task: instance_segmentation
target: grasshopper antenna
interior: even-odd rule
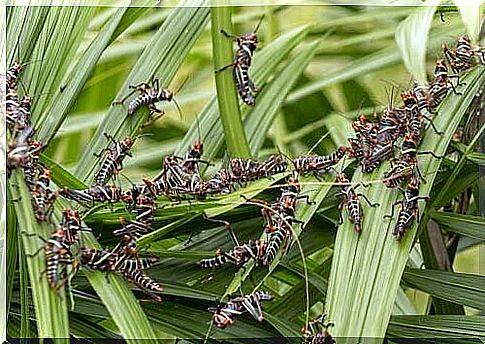
[[[173,93],[174,94],[178,94],[183,87],[185,86],[189,78],[187,75],[182,82]],[[183,118],[183,114],[181,108],[179,104],[175,99],[176,98],[172,98],[172,100],[177,108],[178,113],[179,111],[179,116],[181,120]]]
[[[321,142],[330,134],[330,130],[334,129],[333,128],[332,126],[329,131],[318,140],[310,149],[307,153],[306,155],[308,155],[312,153],[314,149],[316,149]]]
[[[255,30],[254,28],[253,33],[255,33],[256,34],[258,30],[259,29],[262,22],[265,16],[265,14],[262,15],[262,16],[255,27]]]

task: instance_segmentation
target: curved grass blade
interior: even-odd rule
[[[69,326],[68,322],[66,298],[63,290],[56,292],[49,288],[45,274],[42,273],[46,268],[45,256],[41,252],[35,256],[27,259],[28,270],[32,288],[32,294],[37,322],[38,336],[42,338],[66,338],[65,342],[68,343],[69,333]],[[42,247],[42,243],[37,236],[48,237],[50,230],[48,226],[37,222],[32,211],[31,201],[31,197],[20,172],[14,171],[11,177],[9,186],[11,194],[13,198],[19,226],[21,239],[23,243],[24,253],[26,255],[35,253]]]
[[[52,179],[55,184],[60,187],[68,187],[72,189],[78,189],[80,190],[88,188],[86,184],[82,182],[74,176],[67,170],[62,166],[52,159],[44,154],[41,154],[40,159],[43,164],[52,172],[53,177]]]
[[[425,269],[406,269],[403,275],[404,282],[411,287],[428,293],[435,297],[454,303],[471,307],[481,310],[485,310],[485,276],[470,274],[456,273],[444,271]]]
[[[27,338],[30,332],[29,309],[29,300],[28,277],[26,259],[25,255],[23,253],[22,241],[19,237],[19,255],[18,259],[19,263],[20,287],[20,296],[21,316],[20,333],[22,338]]]
[[[18,255],[18,244],[17,221],[14,206],[10,201],[6,205],[6,219],[2,219],[1,225],[6,229],[5,237],[0,240],[3,240],[2,255],[2,269],[6,268],[5,274],[6,278],[6,298],[5,315],[9,314],[10,302],[11,304],[14,279],[17,271],[16,271]],[[7,188],[6,200],[11,200],[13,199],[9,188]],[[3,323],[8,322],[6,317]]]
[[[276,115],[282,106],[287,95],[297,80],[305,70],[314,55],[319,42],[317,41],[302,48],[295,52],[295,56],[274,79],[270,84],[266,85],[262,91],[258,96],[256,106],[248,112],[244,120],[244,127],[248,137],[249,145],[252,155],[255,156],[262,146],[266,137],[266,134],[272,123]]]
[[[295,328],[294,324],[283,321],[281,318],[274,316],[270,313],[264,312],[264,318],[283,336],[287,338],[295,338],[293,337],[299,338],[301,337],[301,333]]]
[[[397,45],[400,49],[403,60],[406,67],[413,77],[416,80],[422,85],[427,82],[426,63],[426,54],[427,42],[433,18],[436,8],[440,1],[438,0],[430,0],[426,6],[417,8],[416,11],[400,23],[396,31],[395,37]]]
[[[443,200],[448,196],[446,190],[449,190],[456,180],[465,165],[468,155],[473,152],[476,146],[480,141],[485,130],[485,123],[482,126],[475,135],[463,153],[459,160],[456,164],[451,174],[447,179],[444,185],[441,189],[437,196],[433,199],[433,206],[442,205],[444,204]]]
[[[213,7],[211,7],[211,21],[212,41],[214,64],[216,72],[215,78],[220,117],[224,131],[224,137],[230,157],[238,157],[247,158],[251,157],[251,153],[249,149],[242,121],[237,94],[232,74],[232,66],[223,71],[219,69],[232,64],[234,59],[233,48],[233,39],[226,37],[222,34],[221,30],[232,33],[233,31],[231,16],[232,8],[229,0],[219,0],[213,2]]]
[[[245,202],[245,198],[250,199],[256,196],[282,178],[288,175],[288,173],[281,173],[276,175],[275,175],[270,179],[264,179],[258,180],[252,183],[248,186],[221,198],[217,200],[219,206],[207,209],[204,213],[209,217],[214,217],[221,214],[225,213]]]
[[[104,327],[98,323],[92,321],[84,316],[70,314],[70,318],[71,330],[74,335],[78,338],[97,338],[106,340],[111,339],[122,341],[122,337],[116,333]]]
[[[351,224],[347,222],[339,229],[335,244],[335,250],[326,305],[330,320],[336,323],[333,333],[338,337],[359,337],[363,336],[378,337],[384,336],[400,281],[417,229],[416,224],[408,230],[402,241],[398,243],[393,239],[390,230],[395,223],[395,218],[387,224],[383,219],[384,215],[390,213],[392,204],[398,199],[399,192],[389,192],[382,183],[374,183],[363,193],[371,200],[380,204],[377,208],[366,209],[362,232],[359,236],[353,232]],[[432,151],[439,156],[444,154],[453,134],[485,79],[483,68],[477,67],[464,76],[464,80],[467,84],[462,90],[462,97],[450,94],[443,102],[438,110],[440,115],[435,117],[435,125],[445,133],[440,136],[428,129],[419,149],[421,151]],[[419,167],[428,183],[421,185],[420,196],[429,195],[441,161],[429,156],[420,156]],[[354,175],[353,182],[381,179],[388,166],[384,165],[370,176],[363,176],[359,169]],[[421,219],[421,223],[427,223],[427,209]],[[420,211],[423,215],[424,204],[419,204]]]

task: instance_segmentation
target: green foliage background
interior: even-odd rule
[[[53,170],[55,185],[79,188],[90,183],[98,160],[92,155],[106,147],[105,132],[119,138],[137,132],[149,114],[142,111],[127,119],[125,106],[110,106],[111,102],[126,94],[128,84],[148,81],[154,74],[164,86],[177,91],[175,96],[184,111],[181,119],[173,104],[163,104],[167,115],[142,131],[147,134],[138,140],[131,157],[125,161],[123,184],[156,174],[165,154],[183,154],[196,139],[204,140],[204,158],[217,164],[203,172],[209,178],[228,156],[262,157],[280,151],[291,157],[309,152],[328,154],[350,137],[352,120],[362,113],[377,111],[393,101],[389,96],[410,87],[411,74],[420,79],[431,72],[441,44],[467,32],[476,39],[480,10],[447,11],[442,22],[434,8],[351,6],[207,7],[206,0],[182,0],[178,7],[97,7],[93,0],[90,7],[8,7],[7,12],[7,60],[32,61],[21,78],[29,94],[34,95],[33,117],[39,138],[50,145],[41,160]],[[203,213],[231,221],[240,240],[259,237],[264,226],[257,207],[241,206],[241,196],[275,199],[274,180],[261,180],[233,194],[200,202],[173,204],[160,199],[156,219],[156,232],[139,240],[146,252],[162,256],[162,263],[148,271],[165,289],[163,304],[139,303],[127,283],[117,276],[81,271],[72,281],[73,291],[51,292],[42,273],[45,263],[42,255],[25,258],[40,247],[40,240],[20,234],[24,232],[48,236],[53,228],[35,223],[21,173],[14,173],[9,183],[7,205],[7,334],[11,337],[168,338],[246,338],[297,337],[308,318],[319,315],[325,307],[336,327],[331,330],[341,344],[349,337],[416,337],[457,338],[457,344],[484,334],[485,282],[479,262],[485,223],[478,201],[483,193],[477,167],[485,162],[483,154],[474,151],[482,131],[469,107],[484,81],[483,67],[476,67],[464,77],[463,96],[449,95],[440,108],[435,124],[446,133],[440,137],[428,130],[420,148],[444,154],[457,127],[464,127],[464,142],[451,144],[457,152],[440,162],[424,155],[419,163],[427,181],[420,193],[432,195],[429,203],[420,205],[422,220],[399,245],[390,236],[390,224],[381,219],[399,195],[377,183],[388,165],[366,177],[355,171],[353,181],[365,180],[373,185],[362,192],[382,205],[376,209],[363,208],[366,214],[362,236],[357,236],[347,222],[337,228],[338,200],[331,175],[320,181],[308,177],[300,181],[316,205],[298,205],[297,216],[306,223],[304,231],[294,227],[295,243],[284,258],[278,257],[269,270],[249,265],[238,272],[231,266],[218,269],[213,277],[195,264],[198,259],[212,256],[216,247],[230,248],[229,233],[202,218]],[[258,33],[261,41],[251,72],[261,90],[255,108],[244,107],[237,97],[230,72],[213,73],[233,60],[233,44],[219,33],[221,27],[236,33],[250,32],[264,13],[265,17]],[[275,294],[275,300],[265,305],[265,322],[258,324],[245,315],[224,331],[211,329],[209,307],[214,307],[224,297],[241,289],[247,294],[259,285]],[[111,209],[99,209],[86,215],[83,221],[93,229],[93,235],[82,233],[83,245],[97,247],[114,244],[111,232],[125,212],[120,204]],[[75,205],[59,200],[54,216],[57,222],[63,207]],[[194,233],[192,244],[184,245],[189,233]],[[452,201],[451,213],[442,208]]]

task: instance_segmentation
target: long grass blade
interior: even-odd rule
[[[387,336],[391,338],[415,338],[421,340],[417,338],[439,338],[438,340],[456,344],[469,342],[471,343],[476,342],[477,337],[483,336],[483,329],[485,326],[485,318],[481,316],[445,315],[433,316],[428,315],[424,316],[416,315],[412,316],[395,316],[391,317]]]
[[[233,49],[233,39],[226,37],[222,34],[221,30],[232,33],[233,31],[231,19],[231,15],[232,9],[228,0],[219,0],[213,2],[214,7],[211,8],[211,25],[214,63],[216,71],[215,76],[220,117],[224,131],[224,136],[227,148],[230,156],[248,158],[251,156],[242,122],[237,93],[232,74],[232,66],[224,70],[218,71],[222,68],[233,63],[234,58]]]
[[[483,276],[426,269],[409,269],[404,272],[403,277],[404,282],[411,287],[425,292],[444,300],[471,307],[481,310],[485,309],[485,277]]]
[[[35,307],[35,311],[37,322],[38,336],[44,338],[69,338],[69,328],[65,293],[61,290],[57,292],[49,288],[45,274],[43,272],[46,267],[45,256],[41,252],[35,256],[27,259],[28,270],[32,288],[32,295]],[[14,171],[11,176],[9,188],[15,203],[15,208],[20,230],[19,235],[22,241],[25,255],[33,254],[39,250],[42,246],[42,241],[39,240],[38,236],[45,238],[50,235],[50,228],[46,225],[38,224],[34,216],[31,205],[30,197],[31,197],[20,172]]]
[[[295,102],[324,88],[335,84],[359,77],[392,65],[399,63],[401,59],[400,51],[393,47],[391,48],[386,48],[371,55],[362,58],[352,62],[352,65],[345,66],[329,73],[320,79],[307,84],[295,90],[288,96],[287,101],[289,103]],[[455,25],[449,27],[446,33],[442,32],[431,35],[429,40],[428,47],[431,50],[438,50],[441,46],[443,40],[451,35],[457,35],[460,31],[461,27]]]
[[[297,80],[305,70],[314,55],[316,46],[320,42],[313,42],[307,46],[303,47],[297,51],[295,57],[278,75],[270,84],[266,85],[262,92],[257,96],[257,103],[254,109],[250,110],[244,121],[245,132],[247,133],[250,150],[253,155],[258,153],[264,142],[267,132],[273,122],[276,115],[282,106],[285,98]]]

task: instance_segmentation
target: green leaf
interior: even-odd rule
[[[396,31],[395,37],[397,45],[401,52],[404,63],[407,69],[412,75],[414,79],[418,81],[421,85],[427,83],[426,62],[426,52],[428,37],[436,7],[440,1],[428,1],[427,6],[417,8],[414,13],[409,16],[403,21],[399,25]]]
[[[1,239],[3,244],[2,251],[2,273],[4,272],[3,269],[5,269],[6,283],[6,314],[8,314],[12,297],[14,279],[17,271],[16,269],[18,256],[18,244],[17,221],[14,206],[12,201],[13,199],[9,188],[7,188],[6,199],[10,200],[5,204],[6,208],[6,218],[2,218],[1,224],[6,230],[5,237]]]
[[[96,7],[88,6],[97,4],[97,0],[90,0],[85,3],[86,6],[82,7],[70,6],[66,7],[60,6],[51,8],[45,20],[42,24],[42,30],[39,34],[39,38],[32,54],[32,59],[39,62],[34,66],[37,68],[28,68],[22,76],[22,79],[28,80],[25,84],[29,94],[33,95],[35,100],[32,106],[32,119],[35,124],[42,123],[46,117],[52,115],[52,113],[47,112],[49,103],[55,103],[59,91],[59,87],[64,76],[68,70],[75,56],[78,47],[86,31]],[[61,26],[64,30],[58,30]],[[42,139],[47,139],[43,135]],[[66,101],[64,97],[62,102]],[[54,117],[58,117],[57,113]]]
[[[34,7],[14,6],[8,8],[7,25],[8,36],[6,35],[7,41],[8,61],[9,65],[14,61],[21,63],[41,63],[41,61],[30,61],[32,52],[33,52],[45,23],[46,18],[52,8],[48,7]]]
[[[40,251],[36,256],[27,259],[28,271],[31,284],[39,337],[48,338],[69,338],[69,329],[66,300],[65,294],[63,290],[55,291],[49,288],[45,273],[41,273],[46,269],[45,255]],[[14,171],[11,176],[9,186],[12,197],[16,200],[15,205],[19,227],[25,255],[33,254],[42,248],[42,243],[37,236],[45,238],[50,235],[50,228],[45,224],[39,224],[36,220],[33,213],[31,203],[31,197],[20,172]],[[67,344],[68,339],[64,340]]]
[[[465,343],[465,339],[475,339],[479,336],[483,336],[483,329],[485,326],[485,318],[482,316],[443,315],[437,316],[429,316],[412,315],[410,316],[392,316],[386,336],[393,338],[428,338],[432,343],[431,338],[435,338],[435,343]],[[447,338],[457,338],[459,341],[452,342]]]
[[[52,172],[53,178],[54,183],[59,187],[67,187],[72,189],[76,189],[80,190],[88,188],[86,184],[82,182],[74,176],[67,170],[62,166],[52,159],[44,154],[41,154],[40,159],[43,164]]]
[[[352,226],[347,220],[339,229],[335,244],[335,250],[326,305],[330,318],[336,325],[333,332],[337,337],[360,336],[382,337],[385,333],[402,274],[417,230],[416,224],[409,229],[401,242],[396,242],[391,233],[396,217],[389,222],[384,221],[384,215],[390,213],[392,205],[399,196],[399,192],[391,192],[381,183],[374,183],[363,192],[371,201],[378,202],[381,206],[374,208],[365,207],[362,233],[359,235],[352,230]],[[478,67],[466,74],[463,79],[467,83],[462,96],[448,95],[439,108],[440,115],[434,119],[436,126],[445,133],[439,136],[428,129],[419,147],[419,151],[432,151],[439,156],[444,154],[451,138],[485,78],[482,68]],[[427,180],[427,184],[421,184],[420,195],[424,196],[429,194],[441,162],[430,156],[421,156],[420,169]],[[362,175],[360,170],[353,174],[352,182],[364,182],[372,180],[381,180],[384,172],[388,169],[388,164],[384,164],[381,168],[370,175]],[[423,211],[424,205],[420,204],[420,210]]]
[[[264,179],[258,180],[252,183],[246,187],[239,190],[231,193],[217,200],[219,206],[210,208],[205,211],[205,214],[209,217],[214,217],[235,208],[239,205],[244,203],[245,199],[251,199],[253,198],[279,180],[288,175],[288,173],[283,173],[275,175],[270,179]]]
[[[472,162],[481,166],[485,166],[485,154],[483,153],[471,152],[473,153],[468,154],[467,157],[468,160],[472,161]]]
[[[265,312],[264,314],[264,318],[275,327],[281,335],[287,338],[290,337],[300,337],[301,333],[295,328],[294,324],[290,323],[287,323],[281,320],[281,319],[270,314]]]
[[[235,82],[232,73],[232,66],[223,71],[217,72],[221,68],[232,64],[234,59],[233,46],[233,39],[227,37],[222,34],[221,30],[232,33],[233,29],[231,19],[232,7],[229,7],[230,1],[226,0],[218,0],[213,3],[214,7],[211,7],[211,22],[212,40],[214,64],[216,72],[215,78],[220,117],[224,131],[224,136],[227,148],[230,156],[248,158],[251,156],[242,122]]]
[[[424,269],[407,269],[403,275],[403,279],[409,286],[425,292],[442,299],[455,303],[472,307],[481,310],[485,310],[485,277],[477,275],[471,274],[456,273],[436,270]]]
[[[245,130],[247,134],[251,153],[255,156],[262,146],[264,142],[266,133],[270,127],[276,115],[282,106],[287,95],[297,80],[304,71],[314,55],[318,42],[314,42],[298,50],[295,57],[277,76],[270,84],[265,86],[261,93],[257,98],[257,102],[255,108],[250,110],[244,121],[245,126]]]
[[[20,329],[21,337],[26,338],[28,337],[30,332],[29,309],[29,299],[28,280],[28,276],[26,264],[26,258],[23,252],[22,243],[20,238],[19,240],[19,264],[20,286],[20,291],[21,313],[21,322]]]
[[[430,215],[433,220],[437,222],[440,226],[445,229],[465,236],[482,240],[485,240],[485,231],[483,230],[485,227],[485,218],[480,216],[467,215],[455,213],[448,213],[444,212],[432,211]]]

